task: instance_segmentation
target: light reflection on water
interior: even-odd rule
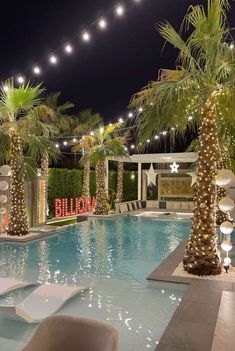
[[[184,289],[178,290],[178,286],[161,286],[157,283],[147,284],[146,279],[147,275],[183,240],[187,238],[191,224],[187,222],[165,221],[154,221],[146,219],[124,217],[113,221],[98,221],[75,226],[64,230],[61,234],[29,244],[6,244],[0,245],[0,261],[6,263],[0,267],[0,275],[13,277],[39,283],[52,283],[91,287],[79,296],[67,303],[59,313],[63,314],[80,315],[104,320],[118,328],[121,341],[121,350],[126,351],[130,350],[141,351],[145,349],[153,350],[181,299]],[[0,314],[0,349],[4,349],[1,345],[1,337],[26,342],[35,328],[24,323],[8,320]],[[34,288],[30,288],[25,291],[19,290],[0,299],[0,303],[14,304],[22,300]],[[14,351],[21,350],[14,344]]]

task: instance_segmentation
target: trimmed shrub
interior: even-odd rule
[[[54,200],[57,198],[74,198],[78,197],[82,195],[82,177],[83,175],[82,170],[77,170],[61,169],[49,168],[48,187],[48,202],[51,215],[54,215]],[[137,172],[132,172],[128,171],[124,173],[124,197],[123,201],[129,201],[137,199],[137,184],[138,180],[137,176]],[[117,171],[109,171],[109,189],[114,191],[116,194],[117,182]],[[96,196],[96,188],[95,171],[91,170],[90,177],[90,186],[91,196]]]

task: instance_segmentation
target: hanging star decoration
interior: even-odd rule
[[[170,164],[171,172],[172,173],[178,173],[178,170],[179,166],[180,165],[176,164],[175,160],[171,166]]]
[[[155,186],[156,186],[156,175],[157,175],[155,171],[154,172],[153,164],[151,164],[149,171],[146,171],[147,176],[148,180],[148,186],[152,184]]]
[[[191,187],[192,187],[196,184],[197,180],[196,177],[196,173],[194,172],[189,172],[191,173],[187,173],[187,175],[191,176],[192,179],[191,183]]]

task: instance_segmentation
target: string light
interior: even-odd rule
[[[3,89],[6,93],[7,92],[9,91],[9,87],[5,85],[4,87],[3,85]]]
[[[97,26],[102,30],[107,28],[108,22],[106,18],[107,17],[101,17],[97,20],[99,21],[95,21],[89,26],[91,26],[95,23],[97,23]],[[112,11],[114,11],[117,16],[122,17],[125,12],[125,6],[122,4],[117,4],[119,5],[115,5],[112,9]],[[88,42],[90,41],[91,37],[91,36],[88,30],[86,30],[81,34],[82,38],[83,41]],[[65,53],[70,54],[73,52],[73,46],[70,44],[65,44],[64,49]],[[58,60],[57,56],[53,55],[48,58],[50,63],[54,65],[57,64]],[[37,69],[32,68],[32,73],[35,74],[40,74],[41,72],[41,68],[37,67],[39,68]],[[132,0],[136,3],[138,3],[142,0]],[[108,9],[107,14],[111,13]],[[17,77],[13,77],[16,79],[17,81]],[[59,47],[58,50],[60,49]]]
[[[140,113],[143,112],[143,108],[141,106],[138,110]]]
[[[133,117],[133,113],[131,111],[128,115],[129,118],[132,118]]]
[[[51,55],[49,59],[50,63],[54,65],[57,64],[58,60],[56,56],[55,55]]]
[[[123,124],[124,122],[123,118],[121,116],[118,121],[120,123],[118,124]]]
[[[93,131],[89,133],[91,134],[89,135],[94,136],[94,132]]]
[[[115,11],[118,17],[119,16],[123,16],[125,9],[124,11],[124,6],[122,5],[118,5],[115,10]]]
[[[73,51],[73,49],[71,45],[69,44],[68,43],[65,47],[65,52],[69,54],[71,54]]]
[[[66,142],[65,140],[63,143],[64,146],[67,146],[68,144],[67,140]]]
[[[131,149],[135,149],[135,145],[133,143],[131,146]]]
[[[154,140],[156,140],[160,139],[159,138],[158,134],[157,136],[156,134],[154,138],[156,139]]]
[[[77,141],[77,139],[75,138],[73,138],[73,143],[76,143]]]
[[[231,43],[229,46],[230,49],[234,49],[234,43]]]
[[[41,73],[41,68],[40,70],[39,66],[35,66],[33,69],[33,72],[38,75]]]
[[[56,148],[59,148],[59,144],[57,142],[55,145]]]
[[[25,81],[23,76],[18,76],[17,80],[19,84],[23,84],[24,82]]]
[[[107,21],[103,18],[101,18],[98,23],[100,29],[106,29],[107,25]]]
[[[82,40],[85,42],[89,42],[91,38],[90,33],[87,31],[86,31],[82,33]]]

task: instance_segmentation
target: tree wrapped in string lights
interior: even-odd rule
[[[235,84],[234,80],[235,70],[235,55],[232,44],[226,43],[232,39],[226,18],[230,3],[226,0],[207,0],[207,6],[190,6],[184,20],[184,25],[189,34],[186,42],[168,22],[160,24],[158,28],[160,33],[166,41],[174,46],[179,51],[177,70],[160,70],[159,80],[151,83],[134,97],[131,106],[137,108],[142,105],[143,112],[138,115],[139,132],[145,140],[149,139],[159,132],[158,128],[164,124],[169,128],[169,120],[177,133],[184,133],[188,126],[193,126],[196,119],[200,129],[199,134],[200,142],[198,152],[199,156],[197,174],[196,199],[191,233],[183,260],[184,267],[187,272],[197,275],[215,275],[221,273],[221,261],[217,248],[216,217],[216,180],[218,148],[218,142],[217,127],[225,129],[224,136],[230,133],[232,142],[234,145],[235,125]]]
[[[56,159],[58,155],[58,151],[52,142],[42,137],[47,129],[47,123],[41,123],[38,118],[39,112],[42,108],[40,96],[42,92],[40,85],[36,86],[31,86],[30,84],[22,85],[17,88],[14,87],[13,80],[8,80],[1,89],[0,98],[0,143],[1,149],[0,162],[9,162],[11,170],[10,183],[10,215],[7,233],[13,236],[23,236],[28,234],[29,230],[26,210],[25,195],[25,179],[26,175],[30,169],[36,176],[36,168],[42,157],[47,152],[52,158]]]
[[[82,137],[77,144],[77,141],[71,149],[75,152],[82,152],[84,156],[90,149],[94,145],[95,139],[93,135],[93,130],[97,129],[102,122],[101,116],[97,113],[92,113],[92,109],[87,109],[80,112],[77,117],[74,117],[73,124],[73,132],[77,135],[82,135]],[[82,191],[83,195],[89,197],[90,195],[90,163],[91,163],[89,159],[83,158],[81,162],[83,166],[83,186]]]
[[[106,166],[105,162],[107,157],[117,157],[124,158],[128,156],[128,152],[127,152],[125,147],[121,141],[114,132],[117,132],[118,125],[113,125],[105,127],[101,127],[96,131],[94,133],[94,140],[93,145],[87,152],[83,158],[84,162],[90,161],[95,167],[96,177],[96,200],[95,215],[108,215],[107,193],[106,184],[105,180],[108,175],[106,173]]]

